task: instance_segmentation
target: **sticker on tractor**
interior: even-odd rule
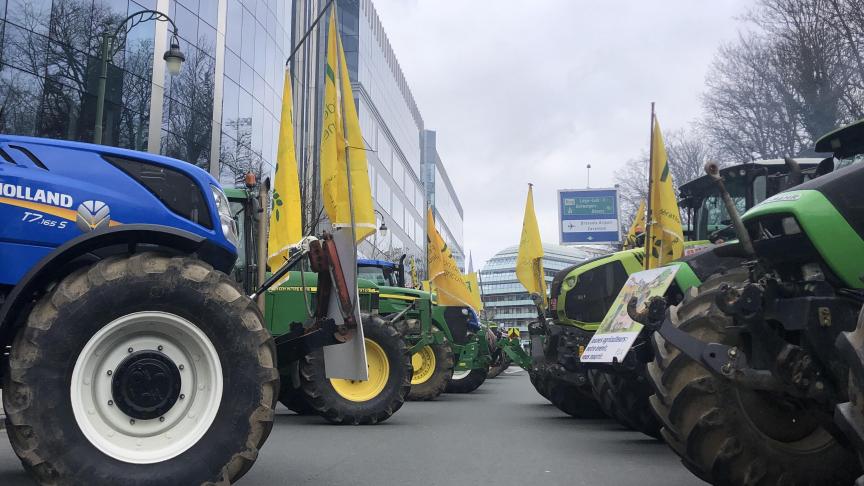
[[[684,247],[683,256],[685,257],[702,253],[712,248],[717,245],[709,243],[702,243],[700,244],[695,244]]]
[[[642,308],[647,300],[654,296],[662,296],[673,282],[678,266],[670,266],[635,273],[630,276],[608,311],[601,324],[581,355],[581,362],[609,363],[618,362],[623,360],[641,330],[643,325],[632,320],[627,313],[627,304],[633,297],[637,298],[637,308]]]

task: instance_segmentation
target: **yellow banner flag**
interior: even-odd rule
[[[648,223],[647,227],[645,269],[650,269],[662,266],[682,256],[684,241],[679,209],[668,163],[668,159],[658,121],[653,116],[649,187]]]
[[[463,280],[462,275],[448,247],[436,228],[433,214],[430,207],[427,211],[428,273],[429,281],[436,292],[439,304],[447,306],[471,306],[472,298]]]
[[[634,219],[627,234],[624,245],[625,248],[635,248],[637,244],[637,235],[645,232],[645,200],[643,199],[640,203],[639,207],[636,212]]]
[[[325,69],[324,103],[320,155],[322,198],[325,211],[334,228],[351,228],[351,207],[349,199],[348,171],[350,167],[350,190],[357,242],[374,233],[376,228],[374,209],[369,179],[365,145],[361,132],[341,39],[336,28],[336,13],[335,8],[330,15],[327,43],[327,63]]]
[[[468,290],[471,297],[471,305],[476,311],[483,310],[483,305],[480,293],[480,289],[476,272],[470,272],[462,276],[464,284]]]
[[[294,138],[293,115],[293,105],[290,73],[286,67],[285,73],[276,166],[272,199],[273,205],[269,222],[269,233],[267,245],[268,264],[273,271],[279,268],[288,256],[288,248],[302,239],[301,199]]]
[[[542,260],[544,254],[533,202],[533,185],[529,184],[529,189],[526,202],[521,236],[516,265],[516,276],[529,293],[540,297],[542,307],[547,308],[547,295]]]

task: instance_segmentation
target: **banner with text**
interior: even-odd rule
[[[598,244],[619,242],[621,238],[619,219],[617,189],[573,189],[573,190],[558,190],[559,234],[559,241],[561,245],[572,244]]]
[[[654,296],[662,296],[674,280],[678,268],[675,264],[665,267],[642,271],[631,274],[608,311],[600,326],[580,356],[582,362],[606,363],[621,362],[640,333],[643,325],[632,320],[627,312],[627,304],[633,298],[637,298],[637,309],[642,309],[648,300]]]

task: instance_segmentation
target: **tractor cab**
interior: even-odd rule
[[[386,260],[366,259],[358,259],[358,277],[369,280],[379,285],[393,287],[405,287],[405,274],[404,261],[407,256],[403,254],[400,259],[398,264]]]
[[[728,191],[740,214],[774,194],[814,177],[819,169],[822,159],[796,159],[797,165],[791,165],[782,159],[757,160],[751,163],[741,164],[721,169],[720,174]],[[690,241],[709,240],[714,241],[735,239],[734,231],[731,227],[731,220],[715,183],[709,176],[703,176],[679,186],[679,207],[685,212],[687,224],[685,230],[685,238]]]

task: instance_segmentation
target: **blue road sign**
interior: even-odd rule
[[[621,238],[619,221],[617,189],[573,189],[573,190],[558,190],[559,234],[559,241],[561,245],[572,244],[599,244],[619,242]]]

